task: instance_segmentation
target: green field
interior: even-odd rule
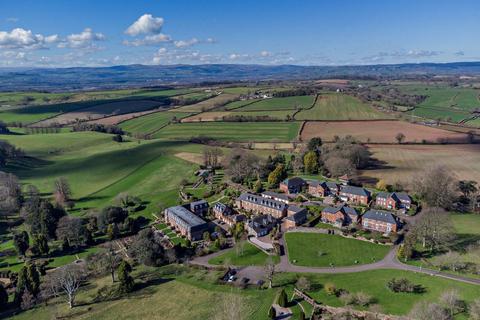
[[[345,304],[335,295],[328,295],[322,287],[327,283],[331,283],[335,285],[337,289],[344,289],[351,293],[362,292],[367,293],[375,299],[375,303],[380,305],[383,313],[401,315],[406,315],[416,303],[422,301],[437,302],[441,294],[450,289],[457,289],[461,296],[467,303],[477,298],[480,290],[478,286],[431,276],[429,275],[397,270],[375,270],[363,272],[346,274],[311,274],[307,275],[311,282],[318,285],[319,289],[310,291],[309,294],[317,301],[328,305],[341,307]],[[394,293],[387,288],[387,282],[393,278],[407,278],[415,284],[425,287],[425,292],[417,294],[409,293]],[[299,274],[278,274],[277,284],[293,283]],[[461,315],[455,319],[467,319]]]
[[[258,100],[239,100],[241,101],[237,101],[231,102],[225,105],[222,109],[229,110],[231,110],[239,108],[244,106],[247,105],[255,103]]]
[[[190,115],[189,113],[167,112],[158,112],[146,115],[133,119],[122,122],[119,126],[124,130],[131,133],[150,133],[159,129],[166,125],[175,117],[179,119],[186,117]]]
[[[455,230],[457,234],[476,234],[480,235],[480,214],[464,214],[458,213],[460,214],[452,214],[451,217]]]
[[[253,245],[249,243],[245,243],[243,253],[238,252],[235,248],[221,255],[211,259],[208,262],[211,264],[222,265],[226,262],[232,265],[237,266],[262,265],[264,265],[268,257],[268,255]],[[273,262],[278,263],[279,261],[279,256],[272,256]]]
[[[333,93],[335,94],[323,94],[319,96],[313,108],[305,110],[303,110],[296,114],[295,119],[300,120],[361,120],[384,119],[388,119],[392,117],[386,114],[385,114],[362,102],[357,98],[343,94]]]
[[[109,203],[118,193],[126,191],[133,195],[137,195],[147,203],[147,209],[142,213],[148,215],[156,211],[158,202],[164,202],[167,206],[176,203],[178,185],[182,179],[190,177],[196,165],[173,156],[176,152],[185,151],[201,152],[201,146],[163,141],[134,141],[118,143],[112,141],[111,135],[91,132],[77,132],[71,133],[32,135],[17,135],[5,136],[10,142],[23,149],[32,158],[21,165],[12,166],[7,169],[20,177],[22,182],[34,184],[43,192],[48,193],[52,191],[54,180],[62,176],[66,177],[70,184],[78,208],[101,207]]]
[[[211,122],[207,123],[190,123],[172,124],[155,133],[153,137],[158,138],[174,140],[188,140],[192,137],[201,136],[206,136],[224,141],[240,142],[259,141],[257,142],[286,141],[290,141],[296,138],[299,128],[300,123],[291,122],[287,123],[283,122],[252,122],[248,123],[230,122],[221,123],[219,122]]]
[[[384,256],[388,253],[391,247],[353,239],[348,239],[340,236],[315,233],[300,233],[290,232],[285,234],[289,258],[290,262],[296,265],[316,267],[341,266],[349,266],[357,264],[367,264],[382,260]]]
[[[404,86],[396,86],[396,88],[409,94],[415,94],[427,96],[425,100],[416,106],[414,110],[408,113],[413,114],[413,115],[430,119],[438,119],[458,122],[471,116],[470,111],[480,106],[480,101],[478,98],[480,91],[475,89],[440,86],[408,85]]]
[[[311,106],[314,100],[315,96],[294,96],[290,97],[278,98],[263,99],[259,101],[234,110],[235,112],[240,111],[258,111],[281,110],[294,110],[307,108]]]

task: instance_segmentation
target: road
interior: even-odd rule
[[[471,278],[442,272],[425,268],[405,264],[400,262],[397,258],[397,252],[398,246],[393,246],[389,252],[382,260],[375,263],[342,267],[311,267],[297,266],[290,263],[286,248],[284,253],[280,258],[280,262],[276,266],[276,270],[280,272],[309,273],[331,274],[340,273],[352,273],[382,269],[390,269],[401,270],[419,273],[426,274],[443,278],[475,285],[480,285],[480,279]],[[203,266],[208,268],[219,267],[217,266],[208,264],[208,260],[232,249],[226,249],[209,255],[196,258],[190,261],[190,263]],[[237,268],[242,270],[246,273],[258,274],[263,272],[264,268],[260,266],[250,266]],[[284,243],[284,238],[283,236],[279,243],[285,248]]]

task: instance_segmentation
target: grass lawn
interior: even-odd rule
[[[173,268],[169,266],[155,270],[139,267],[134,271],[133,276],[140,288],[129,295],[122,298],[98,302],[93,302],[98,290],[103,287],[112,285],[109,276],[95,280],[83,288],[77,298],[78,305],[73,310],[69,310],[67,305],[62,299],[56,303],[51,303],[47,306],[42,305],[32,310],[20,313],[10,319],[20,320],[24,319],[49,320],[55,315],[72,319],[100,319],[104,320],[135,319],[171,319],[180,320],[213,319],[215,314],[222,309],[224,299],[229,298],[237,303],[242,305],[246,320],[268,320],[267,311],[275,296],[276,290],[261,291],[252,289],[242,290],[228,286],[214,284],[220,275],[218,272],[211,272],[200,270],[169,272],[164,271]]]
[[[243,254],[237,255],[236,248],[232,249],[221,255],[211,259],[208,261],[210,264],[223,265],[227,261],[231,264],[237,266],[260,265],[264,265],[268,256],[268,255],[263,252],[253,245],[249,243],[245,243]],[[273,262],[278,263],[279,261],[279,256],[272,256]]]
[[[452,221],[457,234],[475,234],[480,235],[480,214],[468,214],[456,213],[451,215]]]
[[[332,306],[342,306],[344,305],[337,296],[328,295],[322,287],[327,283],[333,283],[337,289],[344,289],[351,293],[362,292],[366,293],[373,297],[381,307],[383,312],[392,314],[403,315],[408,314],[412,307],[417,303],[423,301],[433,301],[437,302],[441,294],[449,289],[457,289],[461,296],[465,301],[470,302],[478,297],[479,290],[479,286],[472,285],[427,275],[397,270],[375,270],[357,273],[343,274],[311,274],[305,275],[316,288],[308,293],[317,301]],[[387,288],[387,282],[393,278],[407,278],[415,284],[425,287],[425,292],[420,294],[402,293],[394,293]],[[299,274],[284,274],[277,274],[275,284],[279,285],[291,283],[294,283]],[[466,319],[466,317],[459,317],[459,319]]]
[[[320,96],[313,108],[300,111],[295,117],[296,120],[359,120],[382,119],[388,119],[392,117],[383,113],[366,104],[354,97],[343,94],[333,93],[331,94],[325,94]]]
[[[331,264],[334,266],[347,266],[358,264],[366,264],[381,260],[389,251],[390,247],[358,240],[345,238],[340,236],[314,233],[300,233],[290,232],[285,234],[289,259],[291,263],[302,266],[323,267],[327,267]]]
[[[154,134],[154,138],[159,138],[173,140],[188,140],[192,137],[201,136],[211,137],[223,141],[242,142],[259,141],[257,142],[284,141],[291,141],[297,136],[300,123],[294,122],[250,122],[246,123],[232,122],[212,122],[208,123],[190,123],[172,124],[166,127]]]
[[[259,111],[282,110],[291,110],[302,109],[307,108],[311,106],[314,100],[314,96],[294,96],[290,97],[276,98],[265,99],[259,100],[259,101],[234,110],[235,112],[240,111]]]
[[[157,113],[150,114],[133,119],[122,122],[119,126],[124,130],[131,133],[149,133],[159,129],[166,125],[175,117],[178,119],[180,119],[191,115],[188,113],[162,112],[155,112]]]

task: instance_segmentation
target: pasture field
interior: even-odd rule
[[[391,247],[354,239],[350,239],[335,235],[315,233],[287,232],[285,236],[289,260],[294,265],[314,267],[349,266],[360,264],[367,264],[382,260],[389,251]]]
[[[367,181],[371,178],[382,179],[388,183],[401,182],[408,185],[413,177],[421,173],[426,169],[432,166],[437,165],[445,166],[450,172],[456,175],[458,179],[474,180],[480,183],[480,145],[476,144],[471,145],[369,145],[369,149],[372,153],[373,157],[384,163],[386,167],[362,171],[362,175]]]
[[[112,141],[111,135],[91,132],[68,133],[32,135],[17,135],[5,136],[6,140],[23,149],[30,158],[24,163],[9,167],[8,170],[17,175],[25,185],[29,183],[36,185],[43,193],[51,193],[54,180],[60,177],[66,177],[70,184],[76,204],[77,209],[96,207],[100,208],[111,202],[118,193],[126,191],[133,195],[137,195],[146,203],[146,209],[139,213],[149,216],[157,210],[157,203],[162,202],[168,205],[176,203],[178,187],[182,179],[190,177],[197,166],[174,156],[178,152],[183,151],[200,153],[202,147],[178,142],[158,141],[134,141],[118,143]]]
[[[311,106],[314,100],[315,96],[291,96],[293,97],[271,98],[267,99],[263,99],[248,105],[233,110],[234,112],[253,111],[260,111],[283,110],[292,110],[303,109],[307,108]]]
[[[0,95],[0,108],[9,106],[30,105],[34,105],[45,104],[51,102],[59,102],[63,101],[68,100],[74,96],[70,93],[54,93],[32,92],[2,92]]]
[[[301,133],[302,140],[305,141],[313,137],[320,137],[325,141],[329,142],[333,140],[335,136],[343,137],[349,135],[354,137],[362,142],[381,143],[397,143],[396,137],[399,132],[405,134],[405,142],[416,143],[422,143],[423,140],[430,143],[437,143],[441,141],[445,141],[459,143],[468,143],[467,134],[438,129],[441,127],[433,127],[414,124],[402,121],[393,121],[383,120],[381,121],[337,121],[307,122],[304,127]]]
[[[117,101],[105,103],[100,103],[77,111],[64,113],[52,118],[36,123],[37,126],[47,126],[53,123],[68,124],[77,120],[77,119],[88,120],[103,118],[110,115],[125,114],[153,109],[161,106],[165,104],[164,102],[152,100],[121,100]]]
[[[297,135],[300,123],[292,122],[210,122],[208,123],[188,123],[172,124],[155,133],[152,137],[173,140],[188,140],[192,137],[201,136],[205,136],[224,141],[241,142],[257,141],[262,142],[277,141],[284,142],[293,140]]]
[[[256,100],[250,99],[251,100],[246,100],[234,101],[229,103],[225,105],[222,109],[230,111],[234,111],[232,110],[235,109],[242,107],[246,105],[252,104],[260,100]]]
[[[360,120],[383,119],[388,119],[392,118],[391,116],[381,112],[366,104],[354,97],[339,93],[321,94],[313,107],[314,108],[303,110],[296,114],[295,119],[300,120]]]
[[[421,103],[416,106],[414,110],[410,112],[414,115],[432,119],[438,119],[447,120],[455,122],[459,122],[469,117],[472,110],[480,106],[480,100],[478,99],[480,91],[475,89],[469,88],[452,87],[442,86],[408,85],[395,86],[400,90],[410,94],[415,94],[427,96],[427,98]]]
[[[241,112],[241,109],[237,112],[233,112],[231,111],[216,111],[206,112],[194,115],[184,119],[182,122],[201,122],[218,121],[222,121],[223,117],[233,116],[256,117],[263,117],[267,116],[271,119],[281,120],[285,120],[288,115],[292,116],[295,110],[285,110],[263,111],[247,111]]]
[[[455,230],[457,234],[476,235],[480,235],[480,215],[476,214],[466,214],[461,213],[457,214],[452,214],[451,217]]]
[[[131,133],[150,133],[154,131],[158,130],[166,125],[174,118],[181,119],[190,115],[189,113],[169,112],[164,111],[162,112],[157,112],[150,114],[138,117],[134,119],[129,120],[122,122],[119,126],[124,130]]]
[[[223,93],[213,97],[195,104],[183,106],[173,110],[180,112],[189,112],[193,113],[209,111],[210,110],[222,106],[226,103],[238,97],[238,94]]]
[[[245,243],[245,248],[244,246],[243,252],[237,252],[235,248],[221,255],[211,259],[208,261],[210,264],[221,265],[228,263],[235,266],[247,266],[258,265],[260,266],[265,265],[268,255],[253,245],[249,243]],[[279,256],[272,256],[274,263],[279,263]]]

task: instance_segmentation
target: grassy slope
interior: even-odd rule
[[[285,238],[287,242],[288,254],[289,258],[292,263],[296,260],[295,264],[303,266],[328,267],[331,263],[335,266],[346,266],[355,265],[355,260],[360,264],[366,264],[381,260],[389,251],[390,247],[353,239],[349,239],[339,236],[311,233],[286,233]],[[319,257],[319,251],[323,253]]]
[[[90,132],[81,132],[49,135],[28,135],[6,136],[10,142],[25,150],[28,155],[40,159],[33,161],[24,167],[10,167],[9,169],[19,176],[24,183],[31,183],[39,187],[42,192],[50,193],[53,187],[53,181],[61,176],[67,177],[72,189],[74,198],[82,200],[77,203],[77,207],[86,208],[105,205],[120,192],[127,191],[150,202],[147,207],[147,214],[153,212],[158,201],[163,201],[167,204],[171,204],[177,200],[176,191],[181,179],[189,176],[196,166],[183,160],[173,157],[172,153],[182,150],[190,151],[191,147],[180,142],[154,141],[135,141],[120,143],[113,142],[110,135]]]
[[[362,102],[354,97],[343,94],[329,94],[321,95],[313,108],[301,111],[294,117],[298,120],[360,120],[383,119],[387,119],[391,117],[374,109],[374,108]]]
[[[16,320],[28,319],[45,320],[51,319],[55,313],[73,319],[101,319],[105,320],[132,319],[174,319],[179,320],[212,319],[219,308],[223,306],[222,302],[225,297],[232,295],[236,303],[242,303],[247,320],[266,320],[268,308],[274,299],[276,290],[262,291],[249,289],[241,290],[227,286],[212,284],[220,275],[216,273],[210,273],[202,271],[195,271],[188,274],[177,276],[156,276],[156,271],[143,273],[143,267],[133,273],[137,283],[142,283],[144,287],[124,298],[96,303],[91,303],[95,296],[98,289],[104,286],[112,286],[109,277],[100,278],[82,290],[77,298],[78,306],[69,312],[66,304],[63,300],[58,304],[51,304],[37,308],[28,312],[24,312],[12,318]],[[150,283],[147,278],[143,281],[138,278],[141,273],[149,275]],[[158,270],[164,270],[170,267],[165,267]]]
[[[235,249],[229,251],[208,261],[210,264],[223,265],[227,261],[232,265],[239,266],[260,265],[264,265],[268,257],[268,255],[263,252],[250,243],[246,243],[244,249],[243,254],[237,254]],[[277,263],[279,262],[279,256],[272,256],[273,261]]]
[[[179,119],[191,115],[188,113],[166,112],[155,112],[157,113],[150,114],[120,123],[120,127],[124,130],[131,133],[149,133],[155,130],[157,130],[166,125],[171,121],[173,117],[177,117]]]
[[[314,98],[313,96],[294,96],[290,97],[265,99],[234,110],[235,111],[254,111],[277,110],[294,110],[298,107],[301,108],[305,108],[310,107],[313,102]]]
[[[480,234],[480,215],[476,214],[452,214],[451,217],[457,234]]]
[[[299,123],[271,122],[266,122],[244,123],[233,122],[229,123],[192,123],[172,124],[161,130],[154,135],[155,138],[162,138],[174,140],[187,140],[192,137],[202,135],[225,141],[242,141],[246,142],[251,141],[263,141],[267,142],[276,140],[281,141],[291,141],[296,137],[299,127]]]

